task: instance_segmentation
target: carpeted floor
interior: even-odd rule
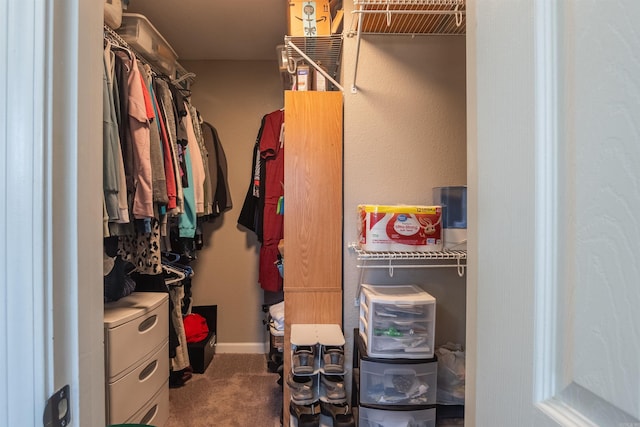
[[[166,427],[279,427],[282,404],[282,387],[276,383],[280,375],[268,372],[266,354],[215,354],[211,363],[204,374],[196,374],[181,387],[170,389],[170,415]]]

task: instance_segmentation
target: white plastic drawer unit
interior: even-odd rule
[[[397,285],[383,286],[363,284],[360,296],[360,311],[359,328],[366,345],[368,357],[389,358],[405,358],[426,359],[434,357],[436,299],[416,285]]]
[[[437,362],[434,358],[424,362],[404,359],[403,363],[397,363],[391,360],[379,362],[362,359],[360,367],[360,385],[359,389],[360,403],[364,405],[436,405],[437,379]]]
[[[141,361],[157,350],[161,345],[167,341],[168,331],[168,294],[164,293],[144,292],[135,292],[115,302],[105,304],[104,313],[105,343],[106,374],[108,382],[113,382],[123,376]]]
[[[169,391],[168,382],[151,398],[152,399],[132,417],[126,421],[127,424],[138,425],[151,425],[155,427],[164,427],[168,421],[169,415]]]
[[[402,426],[421,427],[436,427],[436,409],[432,408],[428,409],[411,411],[396,411],[375,409],[363,407],[359,407],[359,427],[398,427]]]
[[[114,382],[110,383],[107,389],[107,398],[109,410],[109,422],[123,422],[129,419],[147,403],[150,397],[157,393],[168,381],[170,369],[169,364],[168,341],[149,358],[145,359],[123,377]]]

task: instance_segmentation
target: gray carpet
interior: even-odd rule
[[[279,427],[282,404],[282,387],[276,383],[280,375],[268,372],[266,354],[216,354],[204,374],[196,374],[181,387],[170,389],[170,417],[165,427]]]

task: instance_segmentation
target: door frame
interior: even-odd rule
[[[47,398],[65,386],[69,386],[68,403],[71,425],[105,425],[102,273],[101,228],[102,218],[102,176],[94,173],[102,164],[101,124],[102,104],[102,59],[100,45],[103,4],[79,0],[62,0],[53,2],[9,0],[2,3],[0,50],[2,65],[0,72],[0,121],[6,137],[2,159],[4,174],[0,181],[5,208],[0,215],[0,223],[6,235],[0,254],[5,286],[0,295],[0,306],[5,314],[0,343],[0,373],[9,386],[0,390],[0,425],[43,425]]]

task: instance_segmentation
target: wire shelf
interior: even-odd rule
[[[308,63],[316,68],[319,67],[324,70],[332,79],[337,79],[341,58],[343,37],[341,33],[328,36],[305,37],[289,36],[285,36],[285,44],[290,64],[289,63],[290,72],[294,72],[295,64],[302,62]]]
[[[466,13],[465,0],[354,0],[355,8],[352,12],[352,22],[347,37],[356,37],[356,56],[351,93],[357,93],[357,85],[356,85],[361,37],[367,34],[410,35],[466,35]]]
[[[356,8],[352,13],[359,18],[352,23],[350,35],[358,33],[367,34],[383,34],[440,35],[462,35],[466,33],[465,16],[465,0],[353,0]]]
[[[362,250],[354,244],[353,248],[356,253],[359,260],[459,260],[467,260],[466,251],[456,250],[448,250],[433,252],[371,252]]]
[[[356,266],[361,269],[376,268],[388,268],[390,276],[393,276],[393,268],[432,268],[455,267],[460,277],[464,275],[467,257],[467,252],[463,250],[449,250],[429,252],[373,252],[362,250],[357,243],[352,243],[348,246],[356,253],[358,261],[364,261]],[[407,264],[396,264],[395,261],[430,261],[427,263],[416,262]],[[386,265],[379,263],[379,261],[387,261]],[[375,261],[370,265],[368,261]],[[437,261],[445,261],[443,264]]]

